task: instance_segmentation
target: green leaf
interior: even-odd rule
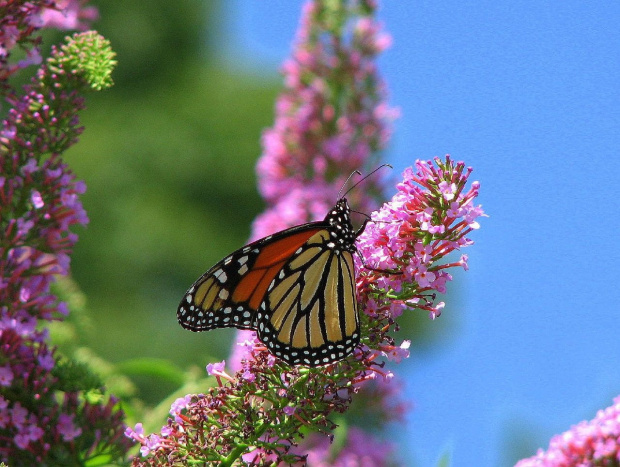
[[[117,370],[125,374],[154,377],[167,382],[177,385],[182,385],[185,381],[185,373],[172,363],[167,360],[155,358],[138,358],[124,361],[116,365]]]

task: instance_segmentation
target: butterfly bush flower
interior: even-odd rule
[[[390,123],[396,116],[396,111],[386,104],[386,89],[376,70],[375,58],[390,44],[389,36],[381,30],[373,15],[376,7],[373,0],[348,0],[339,2],[315,1],[306,3],[292,56],[284,65],[285,86],[276,103],[276,117],[274,126],[264,132],[262,141],[264,150],[257,167],[260,191],[268,205],[268,209],[255,220],[252,237],[256,239],[291,226],[323,218],[337,198],[338,191],[352,172],[375,163],[377,152],[384,148],[390,136]],[[358,193],[351,193],[357,210],[368,211],[376,206],[373,195],[358,197]],[[364,191],[377,195],[381,188],[374,178],[365,182]]]
[[[68,30],[86,30],[91,22],[97,18],[98,14],[96,8],[86,5],[87,1],[69,0],[41,0],[34,2],[26,0],[9,0],[0,2],[0,82],[4,82],[13,74],[21,69],[34,64],[40,64],[42,60],[39,49],[41,37],[34,34],[39,28],[52,28]],[[17,47],[23,51],[25,58],[15,63],[9,62],[12,51]],[[9,86],[1,86],[2,92],[8,91]]]
[[[116,399],[101,395],[101,383],[82,366],[61,358],[50,344],[46,323],[65,317],[69,309],[49,290],[56,277],[68,274],[71,249],[78,237],[70,229],[75,225],[84,225],[89,221],[78,196],[86,189],[62,160],[60,155],[74,143],[82,131],[76,114],[84,107],[81,94],[87,87],[98,89],[110,86],[109,75],[115,63],[108,41],[93,32],[75,35],[59,48],[53,47],[50,57],[21,95],[10,89],[7,99],[11,105],[0,129],[0,460],[17,465],[77,465],[103,458],[110,460],[122,457],[129,446],[123,435],[123,414]],[[26,27],[24,34],[33,32],[41,11],[23,2],[5,2],[4,9],[21,3],[23,17],[19,21],[14,10],[10,19],[15,27]],[[10,73],[10,67],[4,67],[3,77]],[[39,4],[56,8],[50,2]],[[2,26],[6,38],[6,23]]]
[[[432,318],[438,317],[445,304],[441,302],[434,304],[434,292],[446,293],[446,283],[453,278],[447,271],[450,267],[462,267],[467,270],[467,255],[461,255],[458,261],[438,265],[438,260],[473,243],[467,236],[471,231],[480,228],[476,218],[484,215],[482,208],[473,204],[479,189],[479,183],[474,181],[466,192],[465,187],[472,168],[465,169],[464,162],[454,163],[448,155],[445,160],[417,161],[415,168],[408,168],[403,175],[403,181],[397,185],[398,193],[371,216],[371,220],[358,240],[357,245],[360,255],[355,258],[359,269],[364,272],[359,275],[358,289],[363,309],[372,316],[382,312],[393,318],[400,316],[405,308],[419,308],[428,311]],[[364,269],[366,265],[385,270],[397,270],[403,274],[389,275]]]
[[[43,26],[41,19],[41,13],[47,8],[52,8],[56,5],[52,0],[36,2],[19,1],[3,1],[0,5],[0,82],[4,83],[10,76],[20,69],[32,64],[40,63],[41,59],[38,48],[42,38],[33,34],[35,30]],[[17,46],[23,51],[27,58],[17,63],[9,63],[12,52]],[[7,91],[7,86],[2,86],[3,93]]]
[[[536,455],[518,462],[515,467],[543,467],[586,466],[594,465],[599,466],[615,466],[620,465],[620,395],[613,400],[612,406],[599,411],[591,421],[584,421],[574,426],[568,431],[553,437],[546,452],[540,449]]]
[[[314,435],[310,436],[305,444],[308,448],[307,460],[308,464],[314,467],[377,466],[385,465],[385,459],[389,459],[393,452],[393,447],[391,444],[379,441],[358,428],[352,427],[348,432],[345,447],[333,457],[330,452],[332,448],[329,438],[318,435]]]
[[[354,426],[330,435],[349,410],[360,418],[378,421],[372,430],[377,432],[386,421],[402,420],[407,405],[400,400],[400,386],[384,361],[398,362],[408,357],[410,341],[396,343],[390,333],[396,328],[395,318],[406,309],[419,308],[436,318],[445,304],[435,302],[435,292],[444,292],[451,277],[447,269],[466,266],[467,258],[446,259],[446,255],[473,243],[465,236],[478,227],[477,220],[484,212],[473,203],[479,188],[477,181],[467,186],[470,170],[448,158],[418,163],[406,171],[394,198],[373,215],[357,245],[365,264],[358,262],[357,292],[361,310],[361,343],[352,356],[334,364],[315,368],[290,366],[275,358],[253,332],[243,331],[226,368],[224,362],[208,364],[207,370],[217,384],[203,394],[192,395],[172,405],[169,420],[159,433],[146,436],[140,424],[126,434],[141,445],[142,457],[136,457],[133,465],[163,465],[201,463],[225,466],[234,464],[259,465],[283,463],[297,465],[388,465],[393,448],[391,444]],[[269,207],[255,222],[252,237],[256,239],[296,224],[323,218],[338,196],[338,192],[352,171],[377,167],[378,153],[389,139],[389,124],[396,114],[385,104],[386,88],[378,77],[374,60],[391,42],[374,19],[376,2],[367,0],[317,0],[306,4],[292,58],[284,66],[285,88],[276,105],[276,123],[263,134],[264,153],[258,164],[259,188]],[[375,178],[367,179],[362,189],[350,193],[354,207],[370,211],[383,188]],[[339,435],[339,450],[330,442]]]
[[[44,27],[68,30],[77,30],[84,31],[88,29],[90,23],[98,19],[98,10],[94,7],[85,5],[89,2],[85,0],[55,0],[54,6],[42,9],[40,16],[40,21]]]

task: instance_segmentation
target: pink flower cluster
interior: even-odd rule
[[[88,29],[91,23],[98,19],[98,12],[97,7],[87,6],[88,0],[55,0],[55,7],[44,8],[40,15],[42,27],[53,28],[65,30],[75,30],[84,31]]]
[[[124,433],[125,436],[141,444],[140,450],[141,456],[147,456],[152,452],[163,447],[165,443],[164,437],[166,436],[166,427],[162,427],[162,436],[155,434],[151,434],[146,437],[142,423],[137,423],[134,428],[127,427]],[[172,409],[171,414],[176,414]]]
[[[133,465],[161,465],[165,460],[172,461],[231,459],[238,455],[251,465],[260,465],[269,461],[298,462],[306,455],[320,456],[323,451],[316,448],[314,437],[297,441],[300,426],[323,430],[330,425],[328,414],[344,411],[357,402],[359,410],[366,416],[384,422],[401,418],[405,407],[399,401],[399,389],[392,380],[394,375],[378,360],[381,356],[397,362],[409,356],[409,341],[396,345],[389,333],[394,324],[394,318],[405,307],[424,308],[436,315],[441,306],[432,304],[431,291],[440,291],[436,284],[420,285],[415,276],[423,257],[428,271],[438,271],[467,264],[463,260],[441,265],[440,260],[455,249],[472,244],[465,236],[478,226],[476,219],[483,214],[481,208],[472,204],[480,186],[475,182],[466,190],[470,170],[446,157],[433,163],[418,162],[416,173],[408,169],[393,200],[372,216],[369,232],[363,243],[369,249],[374,241],[385,257],[381,265],[403,272],[399,275],[367,268],[358,279],[358,293],[368,318],[362,321],[362,344],[355,352],[355,357],[327,367],[315,369],[289,367],[276,360],[258,340],[251,338],[243,342],[234,356],[236,373],[227,374],[223,362],[208,364],[207,370],[219,384],[206,395],[193,396],[171,410],[175,419],[170,419],[160,435],[145,436],[138,428],[126,434],[142,444],[142,451],[150,456],[143,461],[135,459]],[[387,458],[362,461],[363,456],[356,459],[369,465],[385,465]],[[339,452],[344,456],[356,456],[354,447],[346,445]],[[402,244],[387,237],[384,229],[397,226],[393,234]],[[246,445],[230,441],[247,432]],[[416,246],[426,243],[431,248],[427,252]],[[200,437],[206,429],[211,434],[205,438]],[[445,189],[446,180],[455,186]],[[387,454],[388,450],[382,450],[376,456]]]
[[[378,75],[375,62],[377,56],[391,44],[390,36],[382,31],[374,16],[377,6],[375,0],[350,0],[339,3],[318,0],[305,3],[292,55],[283,66],[285,86],[276,103],[276,117],[274,126],[263,133],[263,153],[257,164],[259,189],[269,207],[254,220],[251,238],[257,239],[292,226],[323,218],[335,202],[349,175],[377,160],[377,153],[385,147],[391,133],[390,123],[397,115],[396,111],[388,107],[386,87]],[[349,197],[356,210],[367,212],[375,208],[382,189],[377,176],[364,180],[363,190],[354,190]],[[232,368],[237,370],[240,359],[251,347],[233,348]],[[255,332],[239,330],[237,342],[255,340]]]
[[[453,252],[474,243],[465,235],[479,227],[478,218],[485,215],[481,207],[474,205],[473,200],[478,195],[479,183],[474,181],[465,192],[471,168],[466,169],[463,162],[454,163],[448,155],[444,162],[437,157],[434,162],[417,160],[415,168],[407,168],[403,174],[403,181],[397,185],[398,193],[374,213],[357,243],[360,254],[356,259],[358,269],[369,268],[398,271],[403,274],[378,274],[371,269],[359,276],[358,288],[365,312],[373,316],[380,308],[386,308],[391,317],[399,317],[405,308],[420,308],[428,311],[432,318],[439,316],[444,305],[443,301],[433,305],[432,292],[446,293],[446,283],[453,278],[446,270],[452,267],[462,267],[467,270],[467,255],[462,255],[458,261],[439,265],[440,260]],[[384,294],[373,293],[380,289]]]
[[[446,281],[421,285],[415,276],[424,261],[427,271],[445,274],[445,268],[466,266],[465,259],[442,265],[439,261],[454,250],[472,244],[465,236],[478,226],[476,219],[485,214],[472,202],[478,193],[479,184],[475,182],[466,190],[470,170],[446,157],[432,162],[417,162],[417,171],[407,170],[394,198],[374,214],[360,245],[367,249],[378,248],[380,256],[372,257],[383,266],[403,272],[394,274],[368,269],[359,277],[358,291],[364,311],[372,318],[362,331],[364,344],[355,352],[355,359],[312,372],[312,380],[305,380],[300,369],[283,367],[253,335],[238,345],[232,359],[233,375],[227,372],[223,362],[209,364],[206,371],[217,379],[218,386],[207,395],[200,395],[173,406],[170,413],[174,416],[160,434],[145,436],[138,426],[126,434],[142,444],[142,452],[153,456],[143,461],[135,460],[134,465],[159,465],[164,458],[180,460],[183,452],[189,452],[204,420],[212,420],[221,438],[213,436],[203,442],[203,448],[214,446],[223,458],[236,449],[222,440],[234,433],[252,430],[247,424],[255,418],[255,406],[262,407],[262,400],[279,402],[261,410],[262,426],[268,426],[273,430],[254,440],[238,454],[251,465],[272,461],[281,461],[288,456],[292,459],[325,455],[323,446],[329,440],[317,441],[315,435],[295,444],[296,423],[320,420],[335,410],[345,410],[351,402],[349,394],[355,393],[359,411],[381,422],[401,419],[406,407],[400,402],[399,386],[392,380],[394,375],[376,360],[381,356],[397,362],[409,356],[409,340],[397,346],[388,333],[397,315],[406,307],[427,308],[435,317],[442,306],[431,303],[430,292],[444,290]],[[368,461],[365,454],[359,457],[355,447],[346,445],[338,455],[371,465],[384,465],[389,449],[378,450]],[[370,436],[353,428],[349,438],[364,437],[366,445],[371,445]],[[250,394],[254,397],[237,398],[234,394]],[[428,250],[418,247],[425,242],[430,245]],[[310,381],[318,388],[308,392]]]
[[[15,72],[31,64],[41,62],[41,57],[38,48],[41,38],[33,36],[33,32],[42,25],[40,17],[41,12],[45,7],[54,7],[54,1],[50,0],[36,2],[12,0],[0,3],[0,81],[5,81]],[[8,64],[11,51],[17,46],[21,47],[25,52],[27,58],[16,64]]]
[[[258,163],[259,189],[269,207],[254,223],[253,238],[259,238],[294,225],[323,218],[334,202],[348,175],[368,164],[375,153],[384,147],[390,135],[389,124],[397,114],[387,106],[385,88],[377,73],[375,62],[376,55],[389,46],[390,40],[371,16],[376,6],[372,0],[348,0],[335,7],[333,2],[314,1],[305,4],[301,23],[292,57],[284,63],[285,87],[276,104],[276,118],[274,126],[263,133],[263,154]],[[354,192],[352,201],[358,210],[368,211],[375,207],[372,196],[360,197]],[[376,194],[381,190],[370,180],[364,190]],[[346,25],[343,29],[339,21]]]
[[[386,460],[393,454],[394,448],[391,443],[377,440],[359,428],[352,427],[347,433],[343,449],[333,453],[332,438],[312,433],[303,444],[304,449],[303,456],[304,460],[290,464],[298,467],[309,465],[315,467],[377,467],[386,465]],[[278,457],[272,454],[265,453],[263,449],[255,449],[242,456],[243,461],[250,465],[267,465],[271,462],[278,462]]]
[[[545,452],[540,448],[535,456],[519,461],[515,467],[548,467],[615,466],[620,465],[620,395],[614,399],[612,406],[599,411],[591,421],[583,421],[574,426],[570,430],[555,436],[551,440],[548,448]]]

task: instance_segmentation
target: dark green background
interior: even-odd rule
[[[224,358],[229,353],[233,334],[231,329],[200,335],[183,330],[176,321],[176,306],[191,283],[224,254],[245,244],[254,218],[264,207],[256,189],[254,166],[261,152],[260,132],[273,122],[273,104],[281,81],[275,69],[265,74],[268,78],[247,77],[214,58],[212,35],[217,34],[218,2],[189,1],[171,2],[164,1],[140,2],[91,1],[100,10],[100,19],[92,26],[111,41],[119,62],[114,74],[115,85],[111,90],[87,95],[87,110],[80,116],[86,132],[65,157],[79,179],[86,181],[87,191],[81,199],[91,221],[85,229],[76,229],[80,237],[72,256],[72,275],[84,293],[91,326],[82,326],[68,347],[87,346],[112,363],[135,358],[152,357],[168,359],[182,368]],[[154,404],[174,387],[162,388],[139,378],[139,396]],[[60,37],[46,35],[46,44]]]

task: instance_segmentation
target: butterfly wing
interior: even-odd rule
[[[310,237],[291,257],[285,264],[270,286],[257,314],[258,338],[268,346],[272,353],[290,364],[301,364],[312,366],[328,364],[342,359],[351,353],[359,341],[359,324],[354,283],[355,277],[352,252],[335,250],[327,245],[331,242],[328,230],[321,230]]]
[[[300,225],[261,239],[236,251],[215,265],[196,281],[186,293],[177,310],[178,321],[184,328],[194,331],[203,331],[224,327],[256,330],[260,340],[278,357],[290,364],[302,364],[310,366],[325,365],[342,359],[351,353],[359,342],[359,322],[355,289],[355,273],[352,253],[356,251],[354,243],[357,235],[352,229],[347,201],[343,197],[323,221]]]
[[[288,229],[254,242],[234,252],[216,264],[198,279],[187,291],[177,310],[177,318],[182,327],[197,332],[226,327],[235,327],[241,329],[256,329],[256,313],[263,300],[268,287],[287,261],[310,237],[324,227],[319,223],[310,223]]]

